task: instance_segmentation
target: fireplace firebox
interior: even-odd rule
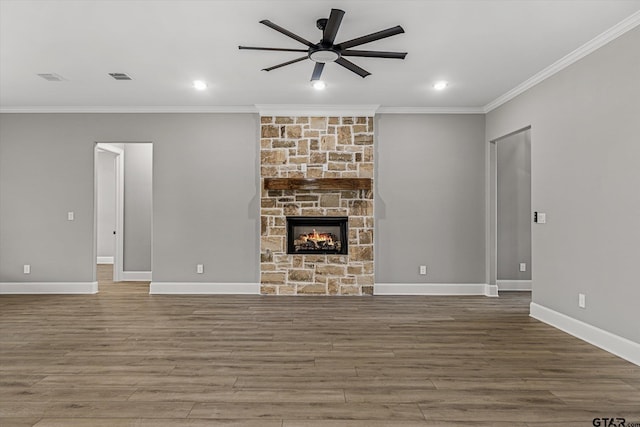
[[[287,217],[287,254],[348,254],[348,217],[307,217]]]

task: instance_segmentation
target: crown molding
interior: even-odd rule
[[[380,105],[318,105],[296,104],[256,104],[255,106],[261,116],[374,116]]]
[[[536,85],[571,65],[598,49],[629,31],[640,25],[640,11],[638,11],[628,17],[570,53],[544,69],[509,91],[484,106],[482,110],[487,113],[497,108]]]
[[[317,105],[295,104],[257,104],[253,106],[219,106],[197,107],[175,106],[160,107],[138,106],[123,107],[115,106],[48,106],[0,107],[0,113],[254,113],[258,113],[263,116],[371,116],[377,114],[483,114],[484,110],[480,107],[381,107],[377,105]]]
[[[0,113],[254,113],[259,113],[255,106],[204,106],[200,107],[186,106],[87,106],[49,106],[45,107],[39,106],[26,106],[22,107],[0,107]]]
[[[484,114],[484,109],[481,107],[380,107],[377,111],[378,114]]]

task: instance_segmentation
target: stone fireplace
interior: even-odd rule
[[[261,293],[281,295],[372,295],[374,282],[373,218],[373,193],[371,182],[373,177],[374,151],[373,117],[298,117],[262,116],[261,124]],[[308,228],[309,221],[327,221],[331,228],[323,231],[319,226]],[[346,239],[338,252],[333,244],[327,243],[329,239]],[[297,220],[300,228],[296,231],[289,229],[287,218]],[[344,236],[338,236],[342,231],[335,228],[336,220],[345,220]],[[291,243],[287,238],[291,232],[295,234]],[[295,240],[300,248],[295,251]]]

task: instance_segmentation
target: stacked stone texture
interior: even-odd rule
[[[373,117],[300,117],[262,116],[261,121],[261,182],[262,186],[261,203],[261,293],[283,295],[373,295],[374,275],[373,218],[373,191],[366,190],[264,190],[263,178],[373,178],[374,156]],[[349,220],[349,255],[287,255],[286,250],[286,216],[347,216]],[[303,164],[307,164],[307,170],[303,171]],[[323,171],[323,165],[327,165],[327,171]]]

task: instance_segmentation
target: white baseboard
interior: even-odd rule
[[[152,281],[152,271],[123,271],[121,277],[121,281]]]
[[[532,280],[497,280],[496,283],[499,291],[532,291]]]
[[[497,285],[485,284],[485,291],[484,295],[488,297],[499,297],[499,292],[498,294],[499,289]]]
[[[202,295],[213,294],[243,294],[260,295],[260,283],[212,283],[190,282],[151,282],[150,287],[150,294],[171,294],[176,295],[198,294]]]
[[[97,264],[114,264],[114,257],[112,256],[98,256],[97,259]]]
[[[543,306],[532,302],[530,305],[530,316],[602,349],[620,357],[630,362],[640,366],[640,344],[601,329]]]
[[[0,282],[0,294],[96,294],[98,291],[98,282]]]
[[[413,283],[409,284],[393,283],[376,283],[374,286],[374,295],[474,295],[497,296],[497,286],[480,283],[455,284],[449,283]]]

